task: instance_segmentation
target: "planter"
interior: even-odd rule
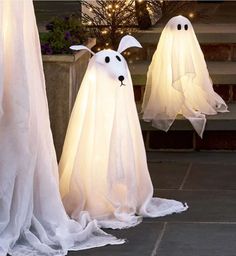
[[[87,67],[89,60],[91,54],[87,51],[80,51],[72,55],[43,55],[43,61],[44,71],[46,83],[46,88],[48,100],[50,119],[52,132],[56,151],[58,160],[60,159],[67,127],[72,109],[81,83]],[[86,45],[87,47],[92,48],[96,43],[96,39],[89,39]]]

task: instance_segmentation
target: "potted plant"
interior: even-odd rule
[[[96,40],[90,38],[87,29],[81,24],[79,16],[71,15],[71,16],[62,18],[55,18],[46,26],[47,32],[40,34],[41,46],[43,57],[43,62],[49,108],[51,127],[58,159],[60,158],[67,127],[74,102],[89,61],[90,55],[87,51],[81,51],[74,54],[68,47],[74,44],[83,44],[90,48],[91,48],[96,44]]]

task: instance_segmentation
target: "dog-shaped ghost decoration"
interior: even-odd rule
[[[205,128],[206,120],[206,115],[213,115],[219,112],[227,112],[227,107],[224,101],[213,89],[212,82],[209,75],[204,57],[190,21],[186,18],[182,16],[176,16],[169,20],[162,33],[157,47],[148,70],[146,87],[142,106],[143,118],[146,121],[152,121],[153,126],[167,132],[178,114],[181,114],[190,121],[197,133],[202,137]]]
[[[136,225],[142,220],[141,216],[150,216],[155,217],[186,210],[187,206],[177,201],[157,198],[152,198],[153,188],[148,170],[144,145],[134,98],[133,88],[130,74],[127,64],[121,53],[129,47],[142,47],[136,39],[127,35],[121,40],[117,51],[111,50],[103,50],[95,54],[84,46],[71,46],[75,50],[88,49],[93,55],[90,61],[79,91],[72,113],[69,124],[62,155],[59,166],[60,172],[60,188],[63,202],[68,214],[77,220],[81,211],[86,210],[102,227],[111,228],[123,228]]]

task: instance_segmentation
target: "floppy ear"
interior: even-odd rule
[[[69,49],[76,50],[86,50],[89,51],[93,56],[95,54],[92,50],[85,46],[81,45],[74,45],[69,47],[71,48]]]
[[[133,47],[137,47],[142,48],[141,44],[133,37],[129,35],[125,35],[127,36],[124,36],[121,40],[117,51],[120,53],[124,51],[128,48]]]

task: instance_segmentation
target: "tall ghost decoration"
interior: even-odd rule
[[[106,234],[98,228],[96,222],[90,220],[87,213],[80,214],[79,222],[69,219],[62,204],[59,191],[58,168],[50,127],[45,86],[39,41],[32,1],[28,0],[17,1],[13,0],[0,0],[0,76],[2,113],[0,119],[0,144],[1,148],[0,159],[0,255],[4,256],[8,254],[18,256],[32,255],[37,256],[62,256],[67,254],[67,250],[83,249],[113,243],[121,243],[122,241]]]
[[[130,47],[141,47],[138,41],[131,36],[124,36],[119,44],[118,51],[108,50],[103,50],[95,54],[90,60],[73,109],[68,128],[62,155],[59,166],[60,174],[60,188],[64,205],[69,215],[77,220],[79,211],[86,210],[102,227],[111,228],[123,228],[137,225],[141,220],[141,216],[150,217],[156,217],[186,210],[188,207],[177,201],[157,198],[152,198],[153,188],[148,170],[144,145],[135,103],[131,78],[127,64],[121,53]],[[70,47],[75,50],[87,49],[81,45]]]
[[[190,21],[186,18],[182,16],[176,16],[169,20],[162,33],[157,47],[148,70],[146,87],[142,106],[143,118],[146,121],[152,121],[152,125],[157,128],[167,132],[178,114],[181,114],[190,121],[197,133],[202,137],[205,128],[206,120],[206,115],[213,115],[219,112],[227,112],[227,106],[221,97],[213,91],[212,81],[209,75],[204,57]]]

